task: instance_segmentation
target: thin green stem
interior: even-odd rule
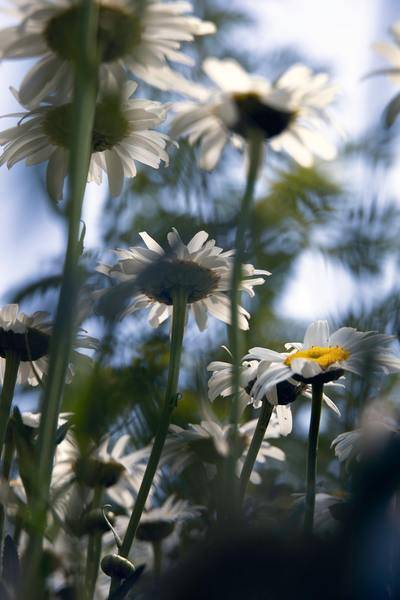
[[[157,431],[150,456],[125,535],[119,552],[119,556],[128,557],[145,505],[159,462],[169,427],[171,416],[177,401],[177,390],[186,316],[187,296],[183,290],[177,290],[173,297],[173,308],[171,341],[169,370],[164,403]],[[111,591],[115,591],[118,581],[114,578],[112,582]]]
[[[242,336],[239,327],[239,313],[240,287],[242,276],[242,266],[245,254],[245,237],[250,218],[252,202],[261,160],[263,140],[260,132],[254,131],[249,137],[248,143],[249,151],[249,164],[246,187],[241,203],[238,220],[235,249],[235,255],[232,273],[230,298],[231,306],[231,322],[229,339],[233,365],[232,380],[233,394],[230,417],[230,422],[232,426],[231,450],[228,462],[228,481],[233,488],[228,495],[234,494],[232,498],[235,504],[236,492],[236,480],[235,476],[237,437],[237,433],[239,417],[240,360],[244,353]]]
[[[74,326],[78,289],[78,262],[80,251],[78,243],[81,213],[91,152],[91,142],[96,103],[98,68],[97,33],[98,5],[92,0],[82,0],[79,39],[83,41],[79,51],[79,60],[76,64],[74,97],[72,106],[73,122],[69,169],[68,228],[68,239],[61,286],[50,350],[48,377],[41,403],[41,419],[38,437],[38,467],[33,511],[35,528],[31,535],[27,555],[30,559],[27,579],[28,590],[35,589],[34,583],[40,558],[44,531],[55,445],[55,437],[74,332]]]
[[[156,541],[152,543],[153,554],[154,562],[154,575],[156,579],[159,579],[161,575],[162,567],[162,540],[160,541]]]
[[[307,535],[311,534],[313,530],[315,504],[316,484],[317,463],[318,443],[320,421],[322,404],[323,388],[323,383],[312,383],[312,406],[309,431],[308,444],[308,454],[307,461],[306,482],[307,486],[306,490],[305,507],[304,530]]]
[[[18,374],[20,359],[18,354],[13,351],[5,351],[5,362],[6,360],[3,384],[0,399],[0,455],[2,455],[6,436],[7,427],[9,419],[11,406]]]
[[[273,405],[270,404],[267,399],[263,400],[261,411],[249,449],[247,453],[240,477],[240,500],[243,501],[251,474],[255,463],[270,420],[273,409]]]
[[[87,551],[86,571],[85,580],[85,586],[84,599],[91,600],[94,596],[95,588],[97,579],[101,555],[102,541],[102,532],[94,531],[89,535]],[[97,487],[94,492],[93,500],[91,508],[93,510],[97,509],[101,507],[102,487]]]

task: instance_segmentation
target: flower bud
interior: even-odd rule
[[[110,577],[115,577],[119,579],[125,579],[132,574],[135,570],[134,564],[127,559],[118,555],[114,554],[110,554],[103,557],[101,561],[101,568],[104,573]]]

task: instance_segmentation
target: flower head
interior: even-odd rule
[[[37,386],[47,371],[50,342],[52,326],[47,313],[39,311],[29,315],[19,311],[18,304],[9,304],[0,309],[0,381],[3,381],[7,352],[15,352],[20,362],[17,379],[17,383]],[[74,346],[84,348],[95,349],[98,341],[89,336],[80,334],[75,338]],[[67,379],[70,379],[73,371],[70,365]]]
[[[230,302],[226,292],[230,289],[231,275],[233,263],[233,251],[224,251],[215,245],[215,241],[208,239],[208,234],[204,231],[200,231],[185,245],[181,239],[177,230],[173,229],[168,235],[169,250],[165,251],[158,243],[145,232],[139,234],[147,247],[132,247],[127,250],[115,250],[119,260],[114,266],[101,264],[97,267],[98,271],[120,282],[132,282],[134,290],[130,303],[124,314],[129,314],[144,308],[150,308],[149,322],[153,327],[157,327],[172,315],[173,291],[184,290],[188,305],[192,310],[199,329],[204,330],[207,326],[207,317],[208,313],[226,323],[230,322]],[[250,296],[254,296],[253,286],[264,284],[264,276],[269,275],[267,271],[254,269],[252,265],[246,263],[243,267],[243,277],[240,289],[247,292]],[[249,312],[239,306],[239,326],[243,329],[248,329]]]
[[[169,67],[169,61],[185,64],[192,64],[192,60],[180,50],[182,42],[192,42],[195,36],[215,33],[215,27],[212,23],[203,21],[189,14],[192,8],[189,2],[167,2],[160,0],[98,0],[98,38],[100,61],[100,80],[108,84],[118,85],[130,73],[152,85],[165,89],[173,89],[174,85],[183,84],[184,79]],[[79,3],[74,0],[24,0],[13,3],[19,23],[1,31],[0,58],[6,59],[38,57],[39,61],[29,70],[22,83],[19,91],[23,104],[31,107],[53,94],[64,99],[70,97],[73,86],[73,65],[79,45]]]
[[[216,465],[228,454],[231,431],[231,426],[224,426],[209,418],[198,424],[189,424],[187,430],[175,425],[170,425],[170,432],[163,450],[162,464],[169,464],[172,472],[177,473],[182,471],[193,462],[200,461],[208,465]],[[282,450],[270,444],[269,439],[277,439],[280,435],[280,429],[278,419],[273,415],[268,426],[257,456],[256,463],[263,464],[268,456],[280,461],[285,460],[285,455]],[[239,453],[237,467],[239,475],[245,459],[257,424],[257,418],[240,426],[238,430],[238,449]],[[259,475],[253,471],[251,478],[254,483],[260,483]]]
[[[187,500],[177,500],[174,496],[170,496],[161,506],[144,511],[137,530],[136,535],[139,540],[147,542],[157,542],[162,540],[169,536],[174,531],[176,523],[200,516],[200,510],[198,506],[192,506]]]
[[[258,377],[253,389],[255,398],[260,400],[270,388],[279,383],[291,379],[305,383],[313,383],[317,381],[325,383],[338,379],[346,371],[361,375],[366,367],[385,374],[400,371],[400,359],[391,352],[390,346],[395,338],[374,332],[360,332],[350,327],[342,327],[330,335],[328,321],[320,320],[312,323],[307,329],[303,343],[285,343],[288,352],[281,353],[265,348],[253,347],[245,358],[249,360],[259,360]]]
[[[208,77],[216,84],[217,90],[202,90],[198,95],[198,102],[184,102],[176,105],[177,114],[172,124],[171,133],[173,137],[186,136],[191,144],[200,143],[200,167],[207,170],[213,169],[218,162],[224,147],[230,141],[237,145],[242,145],[244,140],[255,130],[261,131],[273,150],[286,152],[301,165],[307,167],[311,166],[315,155],[327,160],[334,158],[336,153],[335,148],[325,138],[321,131],[321,127],[327,116],[327,108],[337,94],[337,88],[328,82],[328,76],[322,73],[315,75],[304,65],[296,64],[291,67],[273,84],[258,76],[250,76],[234,59],[220,60],[209,58],[204,61],[203,68]]]
[[[293,384],[285,382],[271,388],[266,395],[267,399],[274,407],[274,413],[279,422],[281,435],[288,435],[292,429],[292,416],[289,402],[294,401],[299,393],[300,384]],[[213,402],[218,396],[227,397],[233,395],[232,375],[234,366],[230,363],[221,361],[213,361],[206,367],[212,374],[208,382],[208,391],[209,399]],[[240,404],[243,411],[247,405],[251,404],[257,409],[261,407],[262,403],[261,399],[256,400],[252,394],[252,390],[257,378],[257,374],[259,361],[255,360],[250,361],[242,360],[241,363],[239,395]]]
[[[105,94],[97,101],[92,137],[92,153],[88,176],[88,180],[100,184],[103,172],[107,173],[111,195],[116,196],[120,194],[125,177],[134,177],[136,173],[135,160],[157,169],[161,161],[168,162],[168,156],[165,150],[168,137],[152,129],[160,124],[165,118],[165,108],[158,102],[130,99],[137,86],[134,82],[128,82],[124,88],[122,98],[118,98],[115,94]],[[4,146],[4,151],[0,158],[0,164],[6,164],[10,168],[19,161],[25,160],[27,165],[33,165],[48,161],[47,174],[47,186],[50,196],[57,201],[62,195],[63,185],[68,169],[68,151],[71,140],[72,104],[51,102],[30,112],[18,113],[21,118],[17,125],[0,133],[0,145]]]

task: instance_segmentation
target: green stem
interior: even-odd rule
[[[144,475],[122,544],[118,554],[123,557],[128,557],[143,510],[157,469],[168,431],[172,413],[176,405],[177,397],[177,390],[186,316],[187,296],[183,290],[178,290],[173,296],[173,305],[172,328],[169,369],[164,404],[149,460]],[[110,592],[114,591],[119,581],[113,578]]]
[[[154,562],[154,575],[156,579],[159,579],[161,575],[162,565],[162,541],[156,541],[152,543]]]
[[[240,500],[243,501],[251,474],[255,463],[270,420],[273,409],[273,405],[270,404],[267,399],[263,400],[261,411],[253,437],[248,451],[245,460],[240,477]]]
[[[11,406],[17,379],[20,362],[20,359],[17,353],[13,351],[5,351],[5,370],[2,390],[0,398],[0,455],[3,455],[3,448],[5,441]]]
[[[308,454],[307,461],[306,482],[307,486],[306,490],[305,507],[304,530],[306,534],[311,534],[313,530],[315,504],[316,484],[317,461],[318,443],[320,420],[322,404],[323,388],[323,383],[312,383],[312,406],[308,442]]]
[[[74,332],[74,327],[78,290],[78,262],[80,251],[78,242],[82,205],[91,153],[91,142],[96,103],[98,66],[97,31],[98,5],[92,0],[82,0],[79,38],[82,42],[79,54],[79,60],[76,64],[74,97],[72,108],[73,124],[69,163],[68,238],[62,281],[50,349],[49,367],[47,381],[41,403],[41,417],[38,439],[38,465],[35,494],[35,502],[33,509],[35,528],[31,535],[27,553],[29,557],[29,565],[27,581],[28,590],[36,589],[34,583],[40,558],[44,531],[55,445],[55,437]]]
[[[87,553],[84,599],[91,600],[94,596],[95,589],[98,573],[101,555],[102,541],[102,532],[95,531],[89,535]],[[97,487],[94,492],[93,502],[91,507],[92,511],[101,507],[102,487]]]
[[[232,273],[230,298],[231,306],[231,322],[229,339],[233,365],[232,380],[233,394],[230,417],[230,422],[232,426],[231,450],[228,462],[228,481],[233,488],[228,495],[234,494],[232,498],[235,504],[236,492],[236,480],[235,473],[239,415],[240,361],[244,353],[242,337],[239,327],[239,315],[240,287],[242,275],[242,265],[245,254],[245,236],[249,223],[252,202],[262,155],[263,138],[259,132],[253,131],[249,137],[248,143],[249,153],[249,164],[246,187],[241,203],[239,214],[235,248],[235,254]]]

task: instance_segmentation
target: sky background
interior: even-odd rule
[[[396,14],[395,1],[385,0],[247,0],[248,11],[256,18],[255,31],[246,41],[249,49],[269,51],[286,45],[300,49],[311,65],[316,64],[328,68],[343,88],[337,111],[349,137],[359,134],[374,122],[395,92],[394,86],[384,78],[374,78],[361,82],[362,76],[385,63],[370,48],[374,41],[388,39],[387,29],[400,15],[400,11]],[[60,220],[50,207],[45,193],[40,193],[42,183],[34,171],[19,163],[9,171],[4,166],[0,168],[0,301],[4,303],[10,299],[12,290],[27,281],[47,272],[55,272],[51,265],[63,253],[65,234]],[[289,284],[282,299],[281,310],[286,316],[308,320],[334,314],[338,307],[351,302],[355,291],[348,275],[340,269],[328,265],[322,257],[305,254],[298,263],[296,273]],[[88,188],[83,217],[87,225],[86,248],[98,246],[101,214],[106,189],[90,184]],[[27,66],[21,61],[0,63],[0,80],[7,86],[18,86]],[[19,110],[19,106],[4,86],[0,101],[0,115]],[[400,159],[385,183],[390,191],[399,185]],[[394,276],[388,267],[382,275],[380,288],[390,287]],[[361,184],[360,173],[340,173],[336,166],[338,179],[345,177]],[[1,129],[15,124],[15,119],[2,118]],[[311,268],[313,273],[313,278],[307,276]]]

